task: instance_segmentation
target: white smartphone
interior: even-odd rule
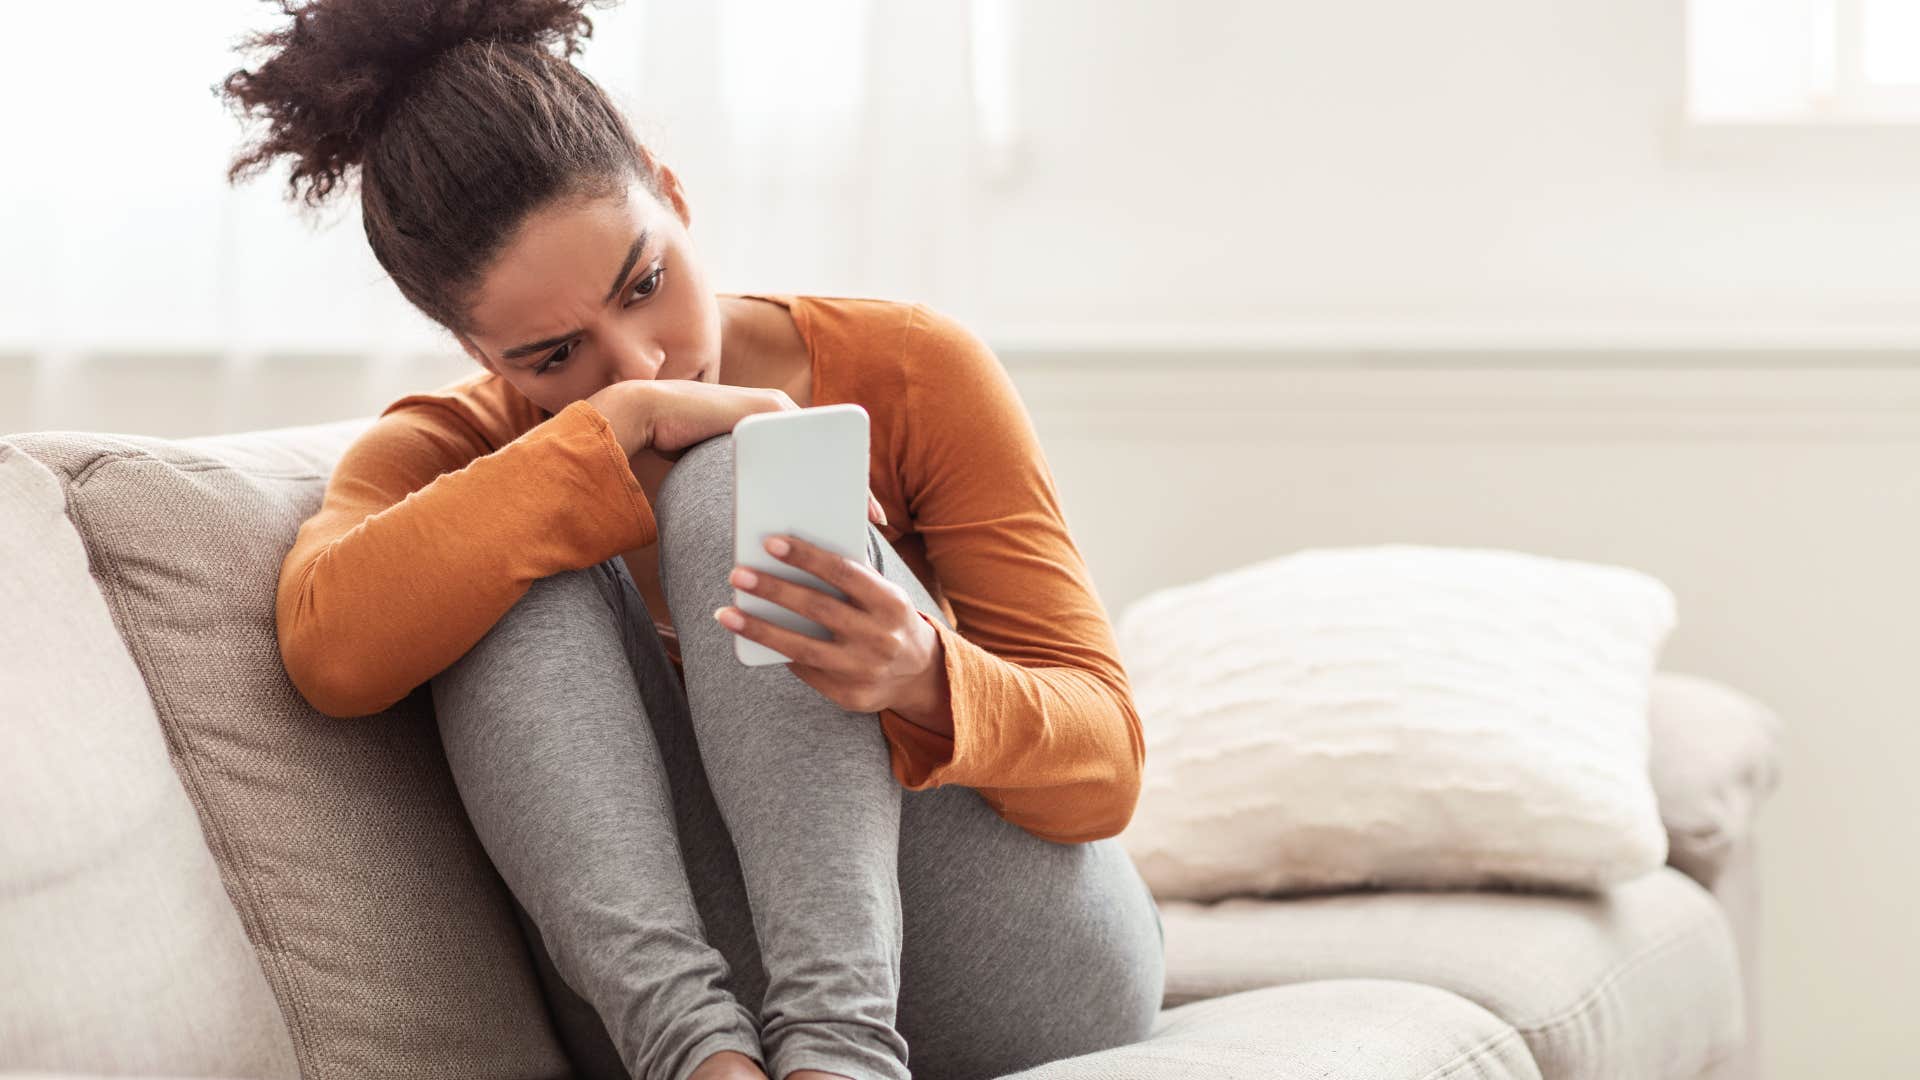
[[[868,521],[869,414],[855,402],[747,415],[734,425],[734,564],[818,589],[844,601],[847,595],[819,578],[765,551],[765,539],[774,534],[794,536],[856,561],[867,561]],[[831,631],[790,609],[735,587],[734,605],[745,613],[820,640],[831,640]],[[743,665],[756,666],[790,662],[792,658],[735,632],[735,653]]]

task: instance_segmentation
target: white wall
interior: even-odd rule
[[[1028,135],[1027,170],[996,196],[983,222],[977,297],[966,298],[972,315],[1010,333],[1091,328],[1115,340],[1130,326],[1254,325],[1290,335],[1325,329],[1368,339],[1525,333],[1555,345],[1569,335],[1608,343],[1709,334],[1760,343],[1787,331],[1809,341],[1884,339],[1920,346],[1919,130],[1690,133],[1680,130],[1684,4],[1677,0],[1483,2],[1464,6],[1404,0],[1263,3],[1205,0],[1181,5],[1052,0],[1020,6],[1019,121]]]

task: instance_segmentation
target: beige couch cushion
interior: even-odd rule
[[[1061,1060],[1014,1074],[1003,1080],[1477,1080],[1517,1080],[1541,1076],[1517,1032],[1482,1008],[1437,988],[1402,982],[1354,979],[1324,981],[1246,991],[1163,1011],[1148,1038],[1134,1044]]]
[[[311,709],[291,685],[278,656],[273,600],[278,568],[301,522],[317,508],[331,464],[367,420],[188,441],[59,431],[7,436],[57,475],[115,625],[143,675],[184,785],[291,1031],[303,1075],[333,1077],[559,1077],[569,1074],[505,890],[471,829],[443,758],[427,693],[416,693],[386,713],[353,720],[330,719]]]
[[[1257,987],[1333,978],[1402,979],[1447,989],[1484,1007],[1520,1032],[1547,1079],[1634,1080],[1693,1076],[1738,1048],[1744,1027],[1739,967],[1732,935],[1719,904],[1697,883],[1673,868],[1665,867],[1595,896],[1459,892],[1348,893],[1284,899],[1235,898],[1211,904],[1171,900],[1160,905],[1166,934],[1167,1003],[1176,1004]]]
[[[65,516],[62,486],[44,466],[0,442],[0,736],[0,1071],[27,1069],[297,1078],[295,1054],[280,1012],[172,765],[146,689],[88,572],[87,552]]]
[[[1758,808],[1779,783],[1780,717],[1757,700],[1712,679],[1675,672],[1659,672],[1654,678],[1649,709],[1651,733],[1651,776],[1669,840],[1668,862],[1706,886],[1713,888],[1736,849],[1748,839]]]

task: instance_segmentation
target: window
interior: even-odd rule
[[[1920,123],[1920,0],[1689,0],[1687,26],[1687,117],[1695,123]]]

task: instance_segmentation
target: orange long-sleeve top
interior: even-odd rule
[[[975,789],[1003,819],[1043,839],[1072,844],[1118,835],[1131,819],[1140,790],[1145,741],[1112,629],[1065,523],[1055,484],[1029,416],[1004,368],[984,342],[955,320],[920,303],[783,294],[722,294],[769,300],[789,309],[811,356],[811,405],[858,402],[870,416],[870,487],[890,522],[880,528],[954,626],[921,615],[940,638],[954,724],[951,738],[913,723],[889,708],[878,713],[896,780],[910,791],[957,783]],[[462,657],[539,578],[599,563],[657,540],[654,512],[604,414],[582,399],[551,415],[489,371],[390,403],[337,460],[318,511],[303,523],[281,567],[276,602],[277,635],[287,673],[300,693],[326,716],[356,717],[384,710]]]

